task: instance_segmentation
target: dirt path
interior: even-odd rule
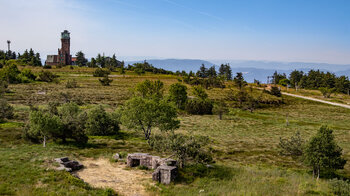
[[[148,195],[145,189],[145,185],[151,184],[151,173],[148,171],[132,169],[127,169],[125,164],[112,163],[106,159],[100,159],[96,160],[88,159],[80,162],[86,167],[76,173],[80,178],[94,187],[102,187],[106,188],[108,187],[114,189],[118,194],[130,196],[146,196]]]
[[[292,94],[290,93],[282,92],[283,96],[284,95],[300,98],[314,101],[323,103],[327,104],[341,107],[345,108],[350,109],[350,105],[343,104],[337,103],[332,102],[323,100],[310,97],[303,96],[299,95]]]

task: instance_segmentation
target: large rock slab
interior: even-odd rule
[[[56,158],[55,161],[61,165],[55,169],[59,171],[66,171],[70,172],[79,170],[83,168],[84,166],[77,161],[72,161],[68,159],[70,158],[66,157],[62,157],[64,158]]]

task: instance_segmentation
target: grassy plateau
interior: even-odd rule
[[[295,98],[283,96],[285,104],[278,106],[258,109],[253,112],[238,110],[230,114],[224,115],[223,120],[219,119],[217,115],[188,115],[182,112],[179,116],[182,125],[176,132],[201,136],[208,136],[210,140],[208,147],[212,153],[215,161],[212,168],[201,166],[190,166],[180,171],[180,175],[176,182],[166,186],[158,184],[148,186],[147,190],[150,195],[334,195],[329,178],[317,180],[312,177],[312,172],[300,162],[279,154],[278,144],[280,137],[289,137],[299,130],[305,141],[312,137],[322,125],[327,125],[334,130],[336,140],[343,149],[343,154],[346,159],[350,160],[350,110],[343,108]],[[114,110],[132,96],[131,90],[138,83],[146,79],[155,80],[159,79],[164,83],[166,91],[171,84],[178,82],[178,77],[171,75],[157,75],[149,73],[139,76],[131,72],[121,75],[113,71],[110,76],[113,80],[110,86],[103,86],[99,83],[98,78],[92,76],[94,69],[74,67],[74,69],[65,67],[59,69],[55,68],[48,70],[60,75],[58,83],[47,83],[39,82],[9,85],[10,92],[5,95],[10,104],[15,108],[15,119],[0,123],[0,195],[109,195],[113,193],[111,189],[94,188],[66,172],[60,172],[53,170],[53,159],[58,157],[67,156],[73,159],[98,158],[103,157],[110,158],[114,153],[121,152],[131,153],[136,152],[145,152],[155,154],[143,138],[142,133],[123,127],[119,135],[111,137],[90,137],[87,145],[83,147],[77,146],[72,143],[64,144],[49,142],[46,148],[39,144],[34,144],[22,139],[22,130],[27,120],[30,109],[29,105],[44,107],[51,101],[62,101],[65,97],[80,103],[83,109],[88,109],[97,104],[101,104],[110,111]],[[214,89],[206,90],[210,98],[215,100],[224,98],[229,89]],[[345,165],[345,169],[338,172],[339,177],[350,178],[350,162]],[[75,79],[80,87],[71,89],[65,88],[66,80]],[[32,68],[33,73],[39,72],[42,68]],[[188,85],[188,92],[190,96],[192,87]],[[262,91],[254,89],[258,94]],[[289,124],[286,123],[287,115]],[[349,100],[348,96],[343,100]]]

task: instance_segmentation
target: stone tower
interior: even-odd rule
[[[65,30],[61,33],[61,49],[58,50],[58,58],[59,64],[64,65],[70,65],[72,64],[71,59],[72,61],[72,58],[70,54],[70,35],[69,31]]]

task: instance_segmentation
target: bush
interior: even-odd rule
[[[40,81],[47,82],[52,82],[56,80],[56,78],[60,77],[59,76],[49,71],[42,71],[38,74],[38,78],[36,78]]]
[[[325,98],[330,98],[333,93],[335,92],[335,88],[321,87],[319,89],[322,94],[324,97]]]
[[[119,120],[116,114],[110,114],[106,112],[102,106],[98,106],[89,111],[86,123],[86,130],[89,135],[98,136],[104,136],[113,135],[117,134],[120,128],[119,127]]]
[[[210,154],[201,147],[209,143],[209,139],[206,137],[202,137],[186,136],[184,135],[172,133],[168,135],[157,135],[151,138],[150,142],[150,146],[159,152],[168,152],[174,155],[178,162],[181,168],[189,161],[196,163],[206,164],[212,162],[213,160]]]
[[[100,83],[104,86],[109,86],[110,84],[113,80],[114,79],[109,79],[108,75],[106,75],[101,79],[99,79]]]
[[[36,75],[33,73],[32,72],[30,69],[23,69],[21,72],[20,76],[25,77],[32,81],[34,81],[36,79]]]
[[[98,68],[94,71],[93,76],[96,77],[104,77],[105,75],[109,75],[111,72],[107,69]]]
[[[66,88],[77,88],[78,87],[77,82],[75,79],[72,79],[68,80],[66,84]]]
[[[304,141],[301,137],[299,130],[296,134],[289,139],[284,139],[280,138],[280,142],[278,146],[280,149],[280,154],[282,155],[291,156],[294,158],[299,157],[303,155]]]
[[[52,69],[52,66],[50,65],[45,65],[44,64],[43,69]]]
[[[185,109],[189,114],[200,115],[208,114],[212,114],[213,106],[213,102],[208,99],[202,100],[204,99],[194,98],[196,99],[191,99],[187,101]]]
[[[273,87],[275,86],[271,87],[270,94],[277,97],[281,97],[282,95],[281,90],[277,87]]]
[[[350,182],[348,181],[341,180],[335,179],[331,180],[330,181],[330,188],[333,193],[334,194],[338,196],[349,196],[350,194]]]
[[[11,84],[17,83],[21,83],[21,79],[19,78],[19,74],[21,73],[18,68],[15,64],[10,64],[12,65],[6,66],[0,71],[0,79],[6,81]]]
[[[3,121],[5,119],[12,119],[14,115],[14,108],[10,105],[9,105],[5,99],[0,99],[0,121]]]
[[[79,144],[87,144],[88,138],[85,133],[86,113],[81,111],[78,106],[74,103],[68,103],[63,105],[57,112],[56,104],[51,104],[47,111],[43,110],[31,110],[29,117],[29,122],[26,126],[24,130],[24,134],[26,138],[31,140],[35,142],[43,141],[45,147],[45,141],[50,138],[54,140],[61,139],[64,143],[69,138],[73,139]]]

